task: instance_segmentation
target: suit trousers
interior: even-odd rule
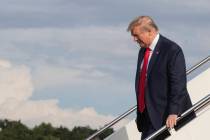
[[[141,137],[141,140],[143,140],[157,130],[153,127],[153,126],[151,122],[146,108],[145,109],[143,112],[142,114],[141,112],[141,123],[143,126]]]
[[[145,109],[142,114],[141,112],[141,114],[140,117],[141,115],[140,121],[141,121],[139,125],[142,125],[142,131],[141,129],[142,133],[141,136],[141,140],[143,140],[149,136],[156,131],[158,130],[156,129],[155,129],[150,120],[150,118],[148,114],[147,109]],[[159,135],[154,138],[153,140],[163,140],[169,136],[170,136],[170,133],[167,131],[165,131],[163,132]]]

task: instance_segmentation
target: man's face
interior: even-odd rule
[[[141,26],[136,26],[131,30],[131,34],[133,37],[134,41],[138,43],[140,46],[141,47],[145,48],[150,46],[151,42],[150,39],[151,41],[150,36],[150,32],[146,31],[141,28]]]

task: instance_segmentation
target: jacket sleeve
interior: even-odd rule
[[[168,62],[168,81],[169,87],[168,100],[169,107],[168,105],[169,113],[170,114],[175,114],[179,115],[181,113],[180,110],[182,100],[185,98],[186,84],[186,69],[184,55],[180,47],[176,45],[175,49],[172,49],[172,51],[170,51]]]

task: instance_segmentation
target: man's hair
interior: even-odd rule
[[[150,31],[151,29],[152,28],[156,30],[157,31],[159,30],[157,26],[151,17],[147,16],[138,16],[140,17],[136,17],[133,21],[131,21],[127,29],[128,32],[132,30],[135,26],[142,26],[142,30],[143,29],[146,31]]]

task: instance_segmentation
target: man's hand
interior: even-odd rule
[[[177,115],[173,114],[169,115],[166,121],[166,125],[168,128],[172,128],[176,125],[177,119]]]

